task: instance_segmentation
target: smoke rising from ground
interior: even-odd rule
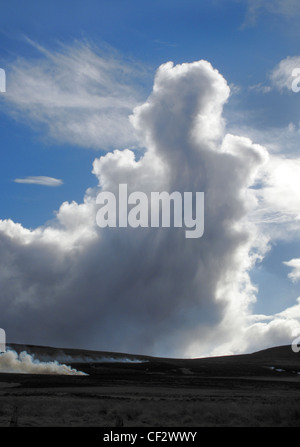
[[[64,362],[71,363],[143,363],[148,361],[146,360],[132,359],[124,357],[117,358],[113,357],[95,357],[79,356],[61,355],[63,356],[58,356],[57,361],[61,362],[60,363]]]
[[[34,374],[46,374],[69,375],[86,375],[85,373],[72,368],[64,364],[59,363],[56,361],[42,362],[36,359],[31,355],[24,351],[19,354],[17,352],[9,350],[5,352],[0,354],[0,373],[11,373]]]

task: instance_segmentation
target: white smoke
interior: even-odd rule
[[[147,360],[142,360],[133,358],[121,357],[99,357],[79,356],[75,356],[63,354],[58,356],[57,359],[58,362],[77,363],[134,363],[132,364],[139,363],[144,363],[149,361]]]
[[[11,373],[34,374],[46,374],[69,375],[88,375],[85,373],[74,369],[67,365],[58,363],[57,361],[46,362],[42,362],[36,359],[25,351],[18,353],[14,351],[9,350],[0,354],[0,373]]]

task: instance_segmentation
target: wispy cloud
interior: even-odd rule
[[[101,50],[88,43],[75,42],[71,45],[61,45],[57,50],[49,50],[29,40],[28,41],[38,52],[38,57],[30,59],[17,58],[8,69],[10,82],[5,99],[9,110],[16,118],[28,122],[32,127],[42,126],[42,131],[47,130],[48,137],[53,141],[70,144],[93,149],[105,149],[121,145],[133,145],[136,141],[133,129],[129,121],[128,116],[141,99],[138,86],[145,80],[145,69],[133,61],[126,61],[112,49]]]
[[[295,91],[295,88],[299,89],[300,63],[300,56],[298,55],[296,56],[289,56],[279,62],[268,74],[266,83],[261,82],[254,85],[249,85],[249,91],[260,93],[269,93],[275,90],[281,91],[286,90]]]
[[[55,187],[60,186],[64,183],[61,179],[57,179],[52,177],[44,176],[28,176],[24,178],[17,178],[13,181],[16,183],[29,184],[44,185],[42,186]]]
[[[245,22],[243,26],[248,26],[255,25],[260,15],[264,12],[282,17],[288,19],[295,18],[299,17],[300,13],[300,5],[299,0],[237,0],[240,1],[245,1],[247,5],[247,13]]]
[[[294,282],[296,282],[300,280],[300,258],[295,258],[291,260],[283,263],[286,265],[292,268],[292,270],[288,275],[289,278]]]
[[[298,81],[295,79],[294,72],[295,69],[300,69],[300,56],[295,56],[291,57],[289,56],[279,62],[277,66],[274,68],[270,74],[270,77],[272,84],[276,89],[281,90],[285,89],[292,90],[293,86],[293,82]],[[297,74],[299,75],[299,71]]]

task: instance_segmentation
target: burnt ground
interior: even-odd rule
[[[6,373],[0,373],[0,426],[39,427],[236,427],[300,427],[300,353],[294,353],[288,345],[245,355],[197,359],[172,359],[141,356],[130,356],[141,363],[126,363],[121,359],[130,355],[77,350],[59,350],[54,348],[14,345],[10,346],[18,352],[25,349],[41,360],[52,360],[64,354],[68,356],[69,362],[64,362],[87,374],[86,376],[46,375]],[[99,361],[100,356],[114,358],[114,361],[106,362]],[[85,356],[84,361],[78,362],[80,356]]]

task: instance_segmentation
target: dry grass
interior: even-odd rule
[[[18,426],[69,427],[172,427],[300,427],[300,376],[294,373],[300,370],[300,352],[298,356],[287,346],[268,349],[254,354],[219,358],[186,360],[146,358],[150,360],[141,364],[127,364],[123,362],[110,364],[86,363],[80,365],[88,373],[88,377],[2,374],[0,378],[0,426],[9,426],[15,414]],[[33,352],[50,355],[55,359],[60,353],[53,348],[32,347]],[[272,365],[285,370],[284,374],[265,366]],[[75,355],[91,354],[76,350]]]
[[[14,407],[18,408],[18,426],[86,426],[111,427],[121,425],[125,426],[168,427],[186,427],[259,426],[264,427],[271,426],[300,427],[300,407],[298,399],[288,399],[276,397],[259,399],[255,396],[244,396],[237,399],[227,397],[213,398],[192,398],[156,395],[151,398],[140,395],[133,398],[123,397],[95,396],[72,396],[62,393],[55,395],[33,395],[0,396],[0,427],[9,426]]]

